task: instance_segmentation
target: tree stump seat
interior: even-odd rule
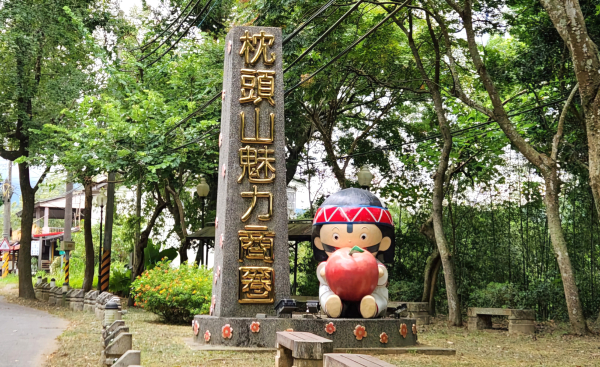
[[[393,367],[393,365],[389,363],[383,361],[375,357],[369,355],[355,354],[326,354],[324,360],[323,367]]]
[[[323,358],[325,354],[333,352],[333,341],[308,332],[277,332],[277,345],[278,351],[275,360],[275,367],[323,367]]]
[[[492,308],[484,308],[470,307],[468,310],[468,330],[473,331],[473,330],[492,329],[492,316],[507,316],[509,321],[509,333],[512,334],[518,333],[525,334],[532,334],[536,331],[535,324],[535,311],[531,309],[514,309]]]

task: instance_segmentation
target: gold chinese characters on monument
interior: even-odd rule
[[[238,231],[239,245],[239,304],[264,304],[273,303],[275,298],[274,283],[274,269],[271,267],[274,261],[274,246],[275,232],[269,229],[268,223],[273,219],[273,205],[274,197],[272,187],[276,176],[275,161],[275,150],[271,148],[275,137],[274,127],[275,113],[268,113],[263,124],[267,124],[269,132],[262,136],[260,132],[261,120],[261,108],[276,106],[275,97],[276,70],[268,70],[274,65],[277,55],[271,50],[276,38],[262,30],[257,34],[252,34],[246,30],[240,39],[241,45],[238,55],[244,59],[245,68],[240,69],[241,83],[241,96],[239,101],[242,105],[250,103],[254,104],[254,136],[246,136],[246,127],[253,123],[248,121],[244,112],[240,112],[240,141],[239,156],[241,173],[237,180],[240,185],[246,180],[252,184],[252,191],[243,191],[239,194],[248,202],[248,209],[241,215],[240,220],[245,223],[244,230]],[[259,200],[265,200],[267,209],[256,216],[258,223],[249,223]],[[244,266],[247,260],[265,262],[264,266]],[[253,68],[260,60],[265,68]]]

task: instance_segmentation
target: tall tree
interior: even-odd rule
[[[449,124],[444,107],[440,85],[442,51],[438,42],[438,38],[433,29],[429,15],[426,15],[427,27],[435,57],[433,63],[433,76],[430,76],[424,64],[418,47],[415,41],[412,9],[408,11],[407,26],[397,18],[394,18],[395,23],[401,28],[406,35],[414,59],[422,79],[430,92],[442,139],[442,146],[439,155],[438,166],[433,177],[434,183],[432,202],[433,206],[432,221],[435,241],[444,271],[444,277],[448,299],[449,322],[455,326],[462,326],[462,315],[455,275],[454,267],[448,242],[444,232],[443,213],[443,200],[445,196],[445,185],[453,143]]]
[[[578,0],[539,0],[547,11],[556,29],[569,49],[573,63],[573,66],[578,83],[585,118],[589,153],[589,177],[597,212],[600,216],[600,56],[598,48],[588,31],[585,18]],[[600,320],[600,313],[597,319]]]
[[[51,166],[53,158],[52,146],[47,145],[41,127],[48,122],[60,124],[62,120],[61,110],[74,103],[91,85],[91,74],[85,70],[93,61],[89,56],[89,48],[82,40],[79,28],[70,19],[78,16],[89,21],[90,17],[89,5],[94,1],[84,0],[74,0],[12,1],[3,1],[0,11],[0,67],[3,71],[0,76],[3,91],[0,95],[0,136],[2,140],[0,147],[0,157],[18,162],[23,204],[23,212],[21,218],[21,246],[18,266],[19,270],[19,297],[34,298],[31,276],[31,258],[30,253],[35,195]],[[36,182],[32,182],[30,167],[45,166],[45,171]],[[83,26],[94,27],[93,22],[89,22]]]
[[[476,31],[473,20],[473,4],[471,0],[466,0],[461,4],[452,0],[445,0],[451,9],[460,17],[466,33],[467,43],[467,53],[474,69],[477,73],[493,108],[489,108],[473,99],[465,92],[458,74],[450,32],[447,24],[447,20],[442,17],[443,12],[438,5],[428,1],[428,8],[435,17],[443,33],[443,37],[448,49],[446,55],[454,78],[453,95],[465,104],[477,110],[497,122],[499,126],[511,142],[528,161],[536,167],[544,179],[546,191],[544,198],[548,220],[549,231],[562,278],[572,330],[578,334],[585,334],[587,329],[580,300],[579,293],[560,219],[559,195],[560,189],[559,170],[555,154],[547,154],[539,151],[518,132],[505,107],[506,101],[503,101],[500,93],[487,69],[484,61],[480,54],[479,47],[476,41]],[[555,135],[552,151],[557,151],[563,133],[561,125]]]

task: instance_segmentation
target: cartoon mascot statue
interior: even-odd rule
[[[394,230],[392,217],[388,209],[383,206],[378,198],[367,190],[350,188],[329,196],[318,209],[313,222],[312,242],[315,259],[320,263],[317,269],[317,276],[320,282],[319,297],[321,307],[328,316],[334,318],[342,317],[353,318],[372,318],[384,316],[387,309],[388,297],[387,283],[388,273],[384,263],[392,264],[394,257]]]

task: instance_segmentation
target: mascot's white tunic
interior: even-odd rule
[[[320,262],[316,272],[320,283],[319,298],[322,309],[326,312],[329,317],[355,317],[372,318],[386,315],[388,299],[388,272],[383,262],[392,263],[394,254],[394,231],[392,218],[387,208],[383,207],[379,199],[368,191],[354,188],[343,190],[330,196],[317,211],[313,223],[313,250],[315,254],[315,259]],[[360,302],[349,302],[341,298],[332,291],[325,276],[328,256],[340,248],[350,248],[356,246],[374,255],[378,261],[379,276],[375,290],[370,295],[364,296]]]

